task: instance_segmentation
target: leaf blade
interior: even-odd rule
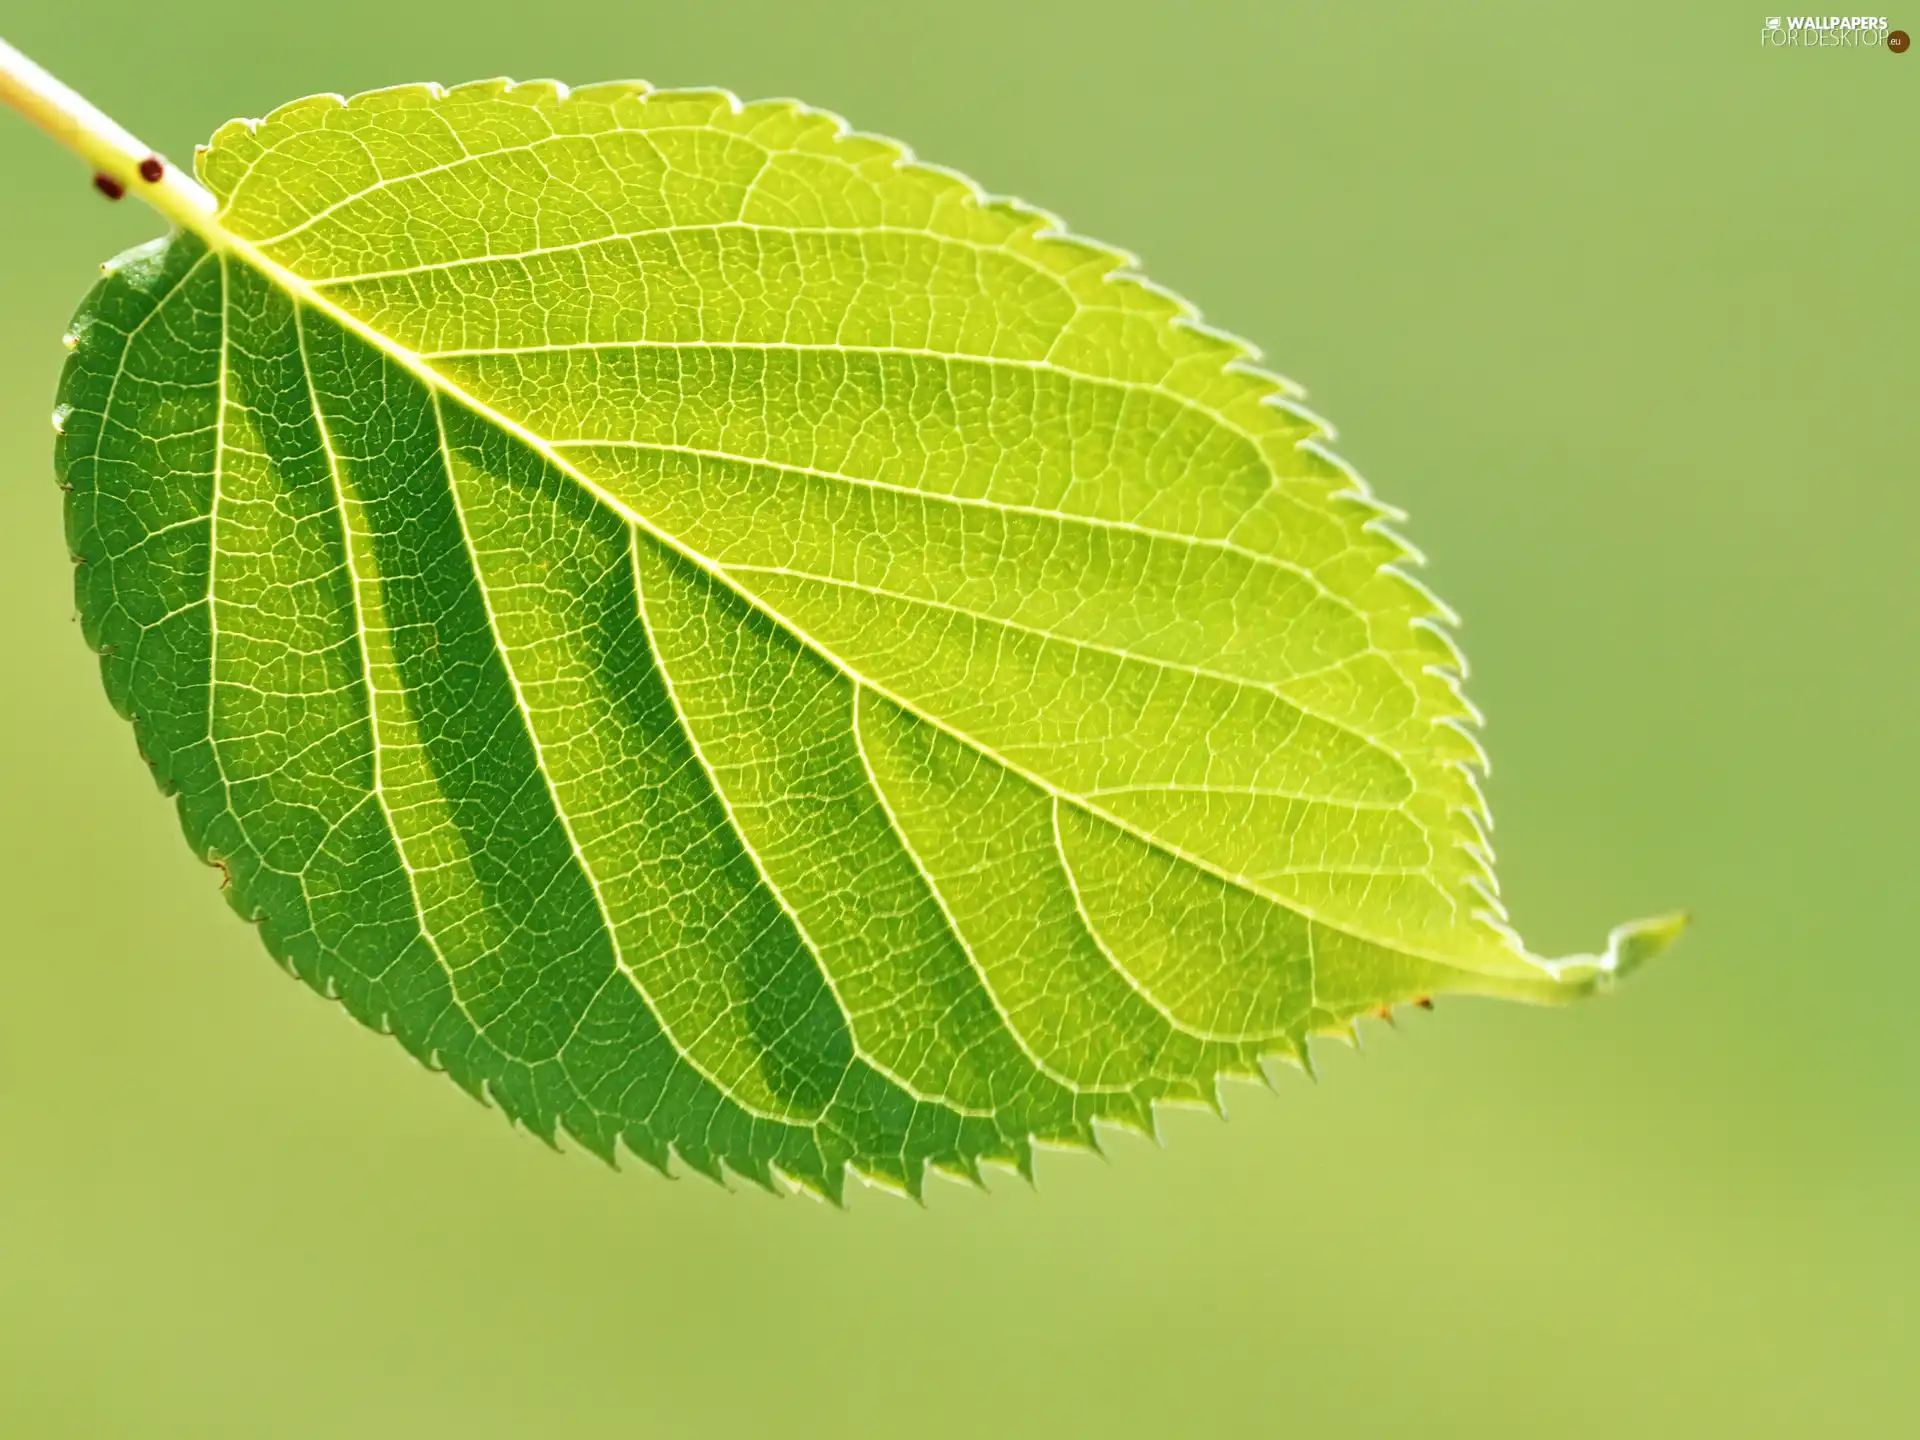
[[[1027,1168],[1034,1140],[1091,1144],[1093,1120],[1148,1126],[1157,1101],[1210,1098],[1220,1076],[1303,1055],[1308,1034],[1443,988],[1555,999],[1608,973],[1611,959],[1558,968],[1529,956],[1503,924],[1448,612],[1407,575],[1385,511],[1321,446],[1293,391],[1125,264],[1055,224],[788,102],[745,106],[715,92],[424,87],[298,102],[254,126],[227,126],[202,158],[228,241],[181,238],[121,267],[82,316],[130,315],[117,351],[82,334],[62,401],[85,423],[61,440],[77,551],[108,566],[79,591],[113,694],[163,740],[161,778],[193,770],[181,797],[188,837],[234,876],[234,898],[296,972],[548,1136],[838,1193],[842,1168],[918,1193],[926,1169]],[[143,545],[205,550],[206,636],[167,611],[149,625],[122,614],[121,588],[154,610],[181,577],[142,558]],[[154,537],[102,527],[153,478],[180,510]],[[122,473],[104,485],[100,444],[124,376],[146,409],[120,438]],[[131,670],[115,656],[173,623],[172,651]],[[206,693],[204,724],[151,703]]]

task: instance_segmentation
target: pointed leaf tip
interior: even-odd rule
[[[1618,982],[1670,948],[1691,924],[1691,913],[1682,911],[1617,926],[1610,934],[1607,952],[1603,960],[1603,984]]]
[[[1663,916],[1639,920],[1616,926],[1609,934],[1606,950],[1598,955],[1575,955],[1556,960],[1539,962],[1555,978],[1550,993],[1538,997],[1553,1002],[1569,1001],[1603,993],[1670,947],[1691,922],[1688,912],[1675,912]]]

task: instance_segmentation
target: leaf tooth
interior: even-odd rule
[[[896,1172],[879,1163],[865,1164],[849,1161],[848,1168],[857,1180],[870,1188],[923,1204],[927,1163],[902,1164]]]
[[[1295,400],[1284,396],[1277,396],[1264,403],[1308,421],[1315,431],[1294,444],[1296,449],[1314,456],[1331,467],[1338,478],[1345,482],[1345,488],[1333,491],[1330,498],[1363,511],[1371,518],[1361,527],[1368,532],[1388,539],[1411,556],[1419,555],[1418,549],[1391,529],[1392,525],[1406,522],[1409,517],[1406,511],[1379,497],[1354,465],[1329,446],[1337,432],[1327,419]],[[1443,608],[1437,598],[1430,596],[1434,604]]]
[[[617,1138],[619,1146],[664,1177],[671,1178],[671,1148],[643,1127],[630,1125],[619,1131]],[[618,1149],[609,1162],[618,1167]]]
[[[1091,1118],[1088,1123],[1089,1130],[1095,1137],[1094,1149],[1099,1150],[1097,1127],[1103,1125],[1140,1136],[1151,1136],[1154,1130],[1152,1107],[1155,1102],[1150,1098],[1144,1098],[1138,1091],[1129,1091],[1118,1097],[1108,1097],[1123,1101],[1125,1108],[1106,1109]]]
[[[823,1199],[837,1209],[846,1209],[846,1195],[847,1165],[842,1161],[825,1165],[817,1178],[808,1185]]]
[[[775,1163],[768,1168],[777,1185],[776,1196],[782,1198],[796,1196],[843,1211],[846,1207],[844,1191],[844,1177],[838,1177],[830,1188],[824,1178],[785,1168]]]
[[[732,115],[743,115],[749,107],[736,93],[725,87],[709,85],[705,86],[653,89],[640,97],[644,104],[657,100],[685,102],[707,101],[715,112],[724,111]],[[847,123],[834,115],[835,120],[843,126]],[[798,101],[786,103],[798,106]]]
[[[585,103],[616,104],[623,100],[643,101],[654,89],[648,82],[641,80],[599,82],[572,88],[570,94],[573,100]]]
[[[1446,680],[1456,690],[1456,698],[1471,711],[1479,723],[1479,713],[1459,690],[1470,675],[1470,664],[1458,640],[1459,618],[1414,574],[1397,570],[1394,575],[1414,591],[1424,611],[1408,621],[1409,627],[1432,641],[1443,657],[1427,670]]]
[[[779,1191],[769,1161],[751,1156],[723,1155],[721,1159],[726,1171],[737,1175],[754,1186],[771,1194],[778,1195]],[[729,1191],[734,1187],[727,1185]]]
[[[1490,869],[1495,852],[1492,840],[1492,819],[1481,784],[1486,770],[1473,756],[1463,756],[1446,761],[1444,768],[1458,778],[1462,796],[1449,805],[1447,813],[1467,818],[1470,832],[1457,843],[1475,848],[1474,852],[1485,858]],[[1463,730],[1456,724],[1447,726],[1470,741],[1475,739],[1471,731]]]
[[[1284,410],[1299,405],[1307,393],[1303,385],[1266,367],[1264,351],[1255,341],[1207,320],[1195,309],[1183,301],[1183,311],[1168,319],[1169,328],[1191,335],[1207,343],[1210,348],[1226,357],[1220,367],[1222,373],[1250,378],[1270,387],[1257,401],[1262,406]],[[1333,434],[1331,422],[1315,415],[1327,435]],[[1296,413],[1307,414],[1302,406]]]
[[[1270,1045],[1262,1048],[1260,1059],[1262,1073],[1267,1075],[1266,1062],[1278,1061],[1309,1075],[1311,1074],[1308,1047],[1308,1033],[1306,1021],[1302,1020],[1293,1032],[1278,1038]]]
[[[566,83],[555,79],[543,78],[521,81],[507,78],[484,83],[498,87],[491,91],[491,95],[536,107],[565,103],[573,92]],[[445,98],[465,86],[456,86],[436,98]]]
[[[484,1102],[502,1113],[510,1123],[517,1126],[521,1124],[520,1105],[510,1090],[495,1077],[489,1076],[482,1081]]]
[[[678,1157],[688,1168],[725,1187],[725,1169],[721,1158],[713,1151],[677,1137],[671,1144],[671,1154]]]
[[[590,1127],[572,1110],[561,1112],[558,1118],[558,1132],[610,1166],[617,1166],[618,1131],[605,1126]],[[557,1142],[554,1148],[562,1148]]]
[[[1160,1123],[1162,1116],[1170,1112],[1201,1111],[1222,1119],[1224,1114],[1217,1093],[1209,1093],[1217,1089],[1217,1075],[1195,1086],[1190,1092],[1162,1097],[1153,1102],[1154,1125],[1151,1138],[1158,1147],[1165,1148],[1167,1142]]]
[[[313,112],[337,110],[347,108],[352,102],[336,92],[320,92],[293,100],[276,107],[260,118],[231,121],[216,132],[211,144],[213,148],[218,149],[225,134],[235,126],[243,127],[249,133],[268,126],[289,124]],[[395,87],[395,89],[424,89],[420,86]]]
[[[484,1076],[459,1052],[449,1052],[435,1045],[421,1058],[422,1063],[445,1074],[465,1093],[484,1106],[492,1106],[484,1090]],[[407,1037],[403,1034],[397,1037],[404,1048],[408,1045]]]
[[[799,1194],[810,1200],[842,1210],[846,1208],[844,1165],[837,1163],[825,1163],[812,1168],[798,1165],[784,1165],[777,1161],[770,1161],[764,1166],[769,1182],[767,1190],[776,1198]]]
[[[962,1153],[955,1156],[929,1163],[930,1172],[982,1191],[988,1190],[978,1158]]]
[[[196,171],[204,178],[204,172],[201,168],[202,159],[211,153],[228,147],[245,144],[261,123],[261,117],[234,117],[218,126],[207,142],[197,145],[194,150]],[[336,96],[332,97],[344,104],[344,97]]]
[[[437,82],[412,82],[358,92],[344,101],[346,108],[367,111],[384,112],[429,108],[447,98],[448,90]],[[269,123],[279,119],[283,112],[293,107],[282,107],[267,116]],[[311,97],[330,101],[338,96]],[[512,82],[480,82],[486,84]],[[296,106],[305,102],[295,101]]]
[[[1300,1046],[1299,1053],[1299,1062],[1306,1077],[1310,1082],[1317,1083],[1320,1078],[1312,1045],[1312,1040],[1327,1033],[1324,1027],[1314,1027],[1310,1020],[1308,1031]]]
[[[1015,1172],[1031,1186],[1037,1183],[1035,1148],[1031,1141],[1023,1139],[1014,1145],[1009,1160]]]
[[[1085,1123],[1083,1137],[1076,1137],[1075,1143],[1056,1148],[1082,1153],[1090,1153],[1104,1159],[1108,1157],[1102,1140],[1093,1120],[1089,1118]]]
[[[1279,1094],[1279,1089],[1272,1068],[1276,1064],[1288,1066],[1312,1079],[1312,1072],[1308,1047],[1304,1036],[1297,1040],[1289,1040],[1285,1048],[1264,1049],[1261,1054],[1258,1073],[1269,1092]]]
[[[1467,798],[1451,807],[1449,812],[1463,817],[1469,822],[1471,834],[1457,843],[1481,860],[1488,869],[1490,879],[1495,852],[1492,837],[1494,824],[1483,793],[1484,765],[1476,759],[1464,758],[1449,761],[1449,768],[1459,776],[1467,792]],[[1477,738],[1472,731],[1457,724],[1449,726],[1477,745]]]
[[[1463,882],[1479,897],[1483,905],[1481,915],[1501,929],[1506,926],[1508,918],[1507,909],[1499,894],[1497,881],[1489,870],[1484,873],[1468,875]]]
[[[1474,868],[1462,882],[1472,888],[1482,901],[1498,913],[1504,914],[1504,907],[1500,897],[1498,880],[1492,868],[1490,849],[1477,842],[1468,840],[1457,840],[1453,846],[1457,851],[1467,856]],[[1462,807],[1452,812],[1471,822],[1475,819],[1471,812]]]
[[[395,87],[401,89],[416,89],[424,91],[427,105],[432,106],[450,99],[468,100],[475,99],[504,98],[517,88],[519,83],[507,76],[493,76],[462,82],[449,86],[430,81],[416,87]],[[349,108],[353,108],[365,101],[375,100],[387,91],[374,90],[357,93],[346,101]]]

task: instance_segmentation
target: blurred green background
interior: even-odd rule
[[[1342,428],[1341,450],[1413,519],[1435,586],[1466,615],[1508,896],[1537,949],[1587,949],[1614,920],[1687,904],[1699,928],[1671,959],[1608,1002],[1560,1013],[1459,1001],[1321,1053],[1322,1079],[1233,1092],[1230,1122],[1176,1113],[1164,1149],[1120,1137],[1109,1160],[1044,1156],[1038,1188],[937,1186],[928,1209],[863,1191],[848,1213],[551,1153],[279,973],[188,852],[102,693],[72,616],[48,425],[64,323],[104,257],[158,231],[150,214],[101,203],[75,160],[0,115],[0,584],[6,677],[0,743],[0,1432],[17,1437],[1246,1434],[1806,1436],[1920,1433],[1916,1002],[1920,475],[1913,430],[1920,334],[1914,265],[1920,56],[1761,50],[1759,7],[1199,4],[513,4],[500,1],[4,5],[0,31],[176,157],[224,121],[309,92],[505,74],[725,85],[748,96],[796,93],[1140,253],[1151,273],[1263,347]]]

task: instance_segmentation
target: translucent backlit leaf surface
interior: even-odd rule
[[[118,260],[76,319],[58,442],[84,629],[195,849],[228,871],[231,899],[293,972],[540,1133],[839,1194],[848,1170],[917,1193],[928,1167],[1030,1166],[1033,1142],[1086,1143],[1095,1120],[1145,1127],[1156,1101],[1211,1102],[1216,1084],[1383,1006],[1453,990],[1548,999],[1588,989],[1664,941],[1666,927],[1621,930],[1606,955],[1545,963],[1522,949],[1495,901],[1471,723],[1444,609],[1405,572],[1411,554],[1282,383],[1110,252],[809,108],[699,93],[495,83],[309,99],[218,133],[198,168],[221,205],[218,240],[178,234]]]

